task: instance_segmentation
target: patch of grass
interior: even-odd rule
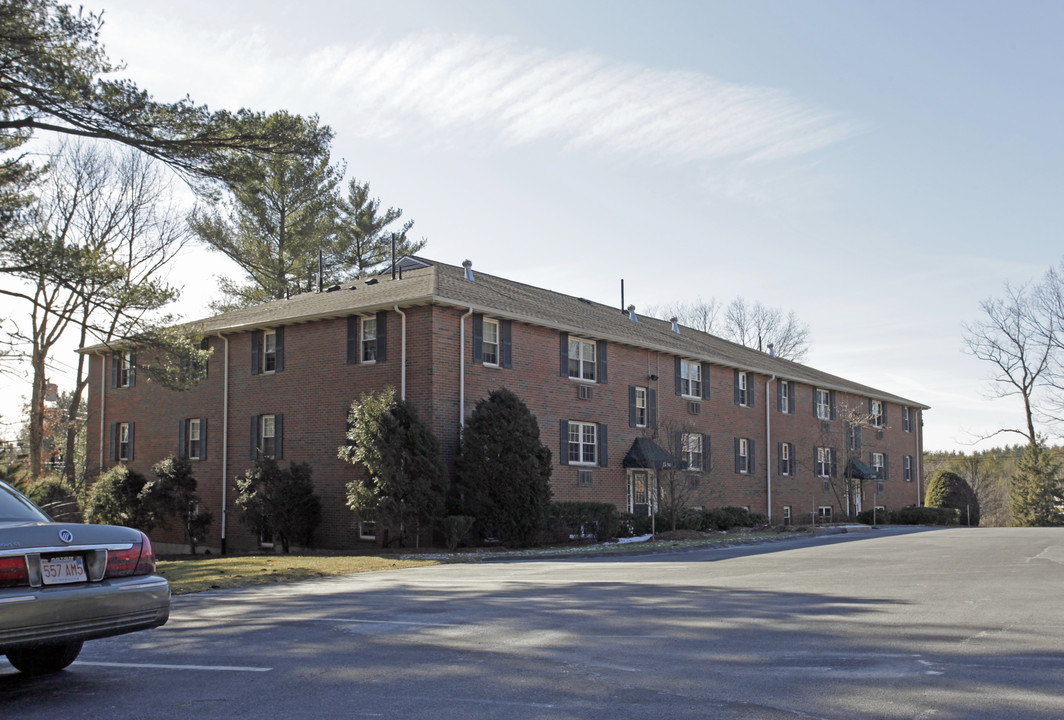
[[[176,595],[219,589],[289,582],[314,578],[438,564],[436,560],[401,559],[395,556],[353,555],[228,555],[224,556],[201,556],[169,560],[159,560],[156,572],[170,582],[172,593]]]

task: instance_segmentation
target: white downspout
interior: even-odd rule
[[[459,353],[460,361],[459,415],[459,434],[460,440],[464,429],[464,416],[465,382],[464,370],[465,350],[465,328],[464,321],[473,314],[474,310],[471,306],[468,311],[460,317],[460,349]]]
[[[406,315],[396,303],[394,309],[401,317],[401,399],[405,401],[406,397],[406,343],[407,339],[406,320]]]
[[[100,410],[99,457],[99,469],[102,473],[104,466],[105,429],[106,427],[105,416],[105,400],[107,381],[107,368],[106,355],[99,353],[95,354],[101,358],[101,371]]]
[[[916,469],[917,491],[918,494],[916,506],[919,507],[923,506],[923,499],[921,487],[922,451],[922,411],[920,411],[918,416],[917,431],[917,438]]]
[[[223,433],[222,456],[221,489],[221,554],[226,554],[227,524],[227,471],[228,433],[229,411],[228,401],[229,367],[228,359],[229,351],[229,340],[219,332],[217,336],[224,342],[223,375]]]
[[[766,479],[767,501],[767,515],[769,523],[771,523],[772,517],[772,510],[771,506],[772,490],[771,476],[772,474],[771,451],[771,421],[770,396],[770,385],[778,377],[774,374],[772,377],[766,380],[765,387],[766,435]]]

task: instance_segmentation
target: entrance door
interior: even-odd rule
[[[642,469],[636,470],[632,469],[628,471],[628,508],[630,512],[636,515],[649,516],[652,501],[651,492],[651,471]]]

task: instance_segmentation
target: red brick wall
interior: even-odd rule
[[[797,384],[794,393],[795,414],[777,412],[775,382],[766,399],[765,376],[755,375],[753,408],[734,404],[733,369],[713,364],[707,380],[711,393],[696,416],[688,413],[688,400],[675,394],[675,356],[613,343],[607,349],[607,383],[595,383],[591,400],[578,399],[579,382],[559,374],[559,331],[513,321],[511,368],[490,367],[472,361],[472,321],[461,308],[421,306],[407,309],[407,398],[435,432],[449,464],[459,439],[460,329],[464,322],[465,414],[493,389],[506,387],[521,396],[538,419],[541,437],[554,456],[552,487],[555,500],[595,500],[627,508],[627,473],[621,462],[635,439],[649,430],[628,426],[629,385],[656,388],[659,427],[675,426],[710,435],[710,469],[703,473],[695,503],[708,507],[736,505],[767,513],[766,449],[771,450],[772,517],[780,522],[785,504],[801,522],[820,505],[832,505],[837,516],[845,509],[814,474],[813,455],[816,444],[845,448],[845,422],[832,421],[829,434],[813,416],[812,386]],[[387,360],[367,365],[346,364],[346,318],[285,326],[283,372],[251,374],[251,332],[229,334],[229,401],[228,470],[222,471],[224,342],[214,337],[207,381],[186,393],[164,390],[139,377],[134,388],[111,388],[108,356],[105,377],[105,432],[112,422],[135,421],[135,456],[131,467],[147,473],[153,463],[177,450],[177,423],[184,418],[208,417],[207,458],[194,464],[204,508],[215,515],[209,547],[220,545],[222,485],[227,484],[227,547],[250,549],[258,543],[238,520],[234,479],[252,465],[250,419],[258,414],[283,413],[283,461],[309,462],[323,505],[323,522],[315,542],[323,548],[348,548],[359,542],[353,516],[345,504],[345,485],[360,471],[337,458],[337,448],[344,443],[346,409],[362,393],[401,386],[401,317],[388,311]],[[917,483],[902,481],[902,455],[914,456],[914,480],[919,454],[920,416],[913,410],[913,432],[902,432],[900,406],[888,405],[889,425],[878,439],[874,431],[864,430],[861,457],[868,464],[871,450],[888,453],[890,474],[878,503],[892,509],[918,502]],[[608,427],[607,466],[593,468],[590,488],[579,486],[576,467],[560,463],[560,420],[600,423]],[[99,465],[100,357],[93,356],[89,403],[89,469]],[[735,473],[732,442],[738,436],[755,442],[755,458],[750,474]],[[776,473],[776,442],[795,443],[798,473],[787,478]],[[866,408],[867,398],[846,398],[839,392],[836,403]],[[771,442],[766,440],[766,405],[771,422]],[[864,506],[872,507],[870,483]],[[671,443],[661,436],[656,440],[668,450]],[[163,534],[164,541],[180,540],[174,534]]]

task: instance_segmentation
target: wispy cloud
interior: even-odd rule
[[[792,158],[814,152],[853,134],[855,127],[832,114],[800,102],[781,90],[722,82],[704,74],[639,67],[586,52],[555,53],[521,47],[511,40],[432,34],[414,34],[398,41],[370,43],[359,47],[333,46],[318,51],[305,61],[303,79],[307,89],[327,94],[334,103],[343,98],[344,128],[372,136],[394,135],[415,123],[439,133],[468,132],[511,147],[550,139],[575,149],[590,149],[610,154],[647,156],[674,162],[724,159],[752,163]]]

